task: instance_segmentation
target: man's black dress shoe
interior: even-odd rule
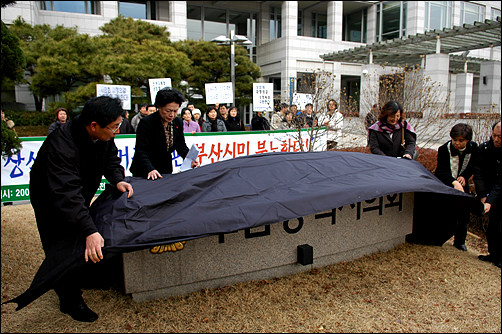
[[[501,260],[500,258],[496,258],[489,254],[490,255],[479,255],[478,258],[479,259],[482,261],[492,262],[494,265],[500,268],[501,268]]]
[[[93,322],[98,319],[98,315],[90,309],[89,309],[83,299],[75,303],[67,304],[62,304],[60,307],[60,311],[71,316],[74,320],[84,322]]]
[[[454,244],[454,247],[458,249],[463,251],[467,251],[467,246],[466,248],[465,244],[458,245]]]
[[[488,262],[492,262],[493,261],[493,257],[492,259],[491,255],[479,255],[478,258],[479,260]]]

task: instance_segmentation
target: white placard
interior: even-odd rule
[[[293,100],[292,104],[296,105],[298,110],[304,110],[306,104],[311,103],[313,104],[313,98],[311,94],[297,93],[295,93],[293,97]]]
[[[233,103],[233,97],[232,82],[227,82],[223,83],[205,83],[206,97],[206,104],[225,103]]]
[[[253,111],[261,111],[265,112],[268,111],[274,111],[273,98],[273,83],[253,83]]]
[[[171,78],[155,78],[153,79],[149,79],[149,83],[151,99],[151,103],[154,104],[155,102],[156,95],[159,90],[166,87],[172,87],[171,80]]]
[[[96,84],[96,89],[97,93],[96,96],[107,96],[120,99],[122,103],[122,108],[125,110],[131,110],[131,86],[127,85],[118,85],[100,84]]]

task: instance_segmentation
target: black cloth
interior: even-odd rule
[[[410,131],[401,128],[393,134],[391,139],[390,134],[369,129],[369,143],[370,149],[373,154],[384,155],[394,157],[401,157],[405,154],[410,154],[413,158],[416,148],[416,134]],[[402,140],[402,131],[405,131],[405,139],[406,147],[404,150],[401,144]]]
[[[69,290],[73,294],[80,294],[79,282],[75,278],[84,266],[85,237],[99,231],[89,212],[89,207],[104,175],[113,186],[124,179],[124,169],[120,164],[120,159],[113,139],[107,142],[98,141],[94,143],[90,138],[78,115],[74,120],[62,125],[59,131],[52,132],[42,144],[30,173],[30,199],[33,206],[43,248],[46,256],[33,281],[32,298],[34,299],[51,289],[55,289],[59,296],[68,296]],[[23,302],[21,297],[18,309],[24,307],[30,300]]]
[[[167,150],[166,137],[161,117],[158,111],[143,118],[139,124],[137,129],[136,138],[135,152],[130,170],[134,177],[147,177],[148,173],[153,170],[157,170],[161,174],[167,174],[172,173],[172,157],[171,153],[175,150],[184,159],[189,151],[185,141],[183,130],[183,122],[179,117],[175,117],[172,122],[173,126],[173,145]]]
[[[269,122],[266,118],[262,116],[258,116],[256,113],[251,120],[251,130],[270,130],[270,124]]]
[[[227,131],[245,131],[245,127],[239,116],[233,117],[229,115],[227,120],[224,121],[227,129]]]
[[[133,127],[128,119],[124,117],[121,125],[120,126],[118,135],[119,134],[134,134],[135,132],[134,128]]]
[[[165,174],[163,178],[154,181],[134,177],[126,178],[134,188],[134,195],[130,198],[109,186],[93,203],[91,210],[98,229],[105,240],[104,254],[132,251],[183,240],[188,240],[221,233],[226,233],[306,216],[350,204],[391,194],[409,192],[423,192],[449,194],[465,201],[474,200],[472,196],[465,194],[446,186],[416,161],[355,152],[327,151],[323,152],[292,152],[259,154],[222,161],[175,174]],[[49,270],[37,276],[29,290],[9,302],[17,302],[20,308],[37,298],[45,290],[43,285],[60,276],[59,272],[76,263],[64,263],[55,270]],[[429,232],[434,233],[442,228],[440,223]]]

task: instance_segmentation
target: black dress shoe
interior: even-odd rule
[[[478,258],[479,260],[488,262],[492,262],[493,260],[492,256],[490,255],[479,255]]]
[[[71,316],[74,320],[84,322],[93,322],[98,319],[98,315],[90,309],[88,307],[85,302],[82,300],[75,303],[69,304],[62,304],[60,307],[60,311]]]
[[[457,245],[454,244],[454,247],[458,249],[463,251],[467,251],[467,246],[466,248],[465,244]]]

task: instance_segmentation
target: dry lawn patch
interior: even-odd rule
[[[501,332],[501,270],[492,264],[479,261],[477,255],[485,252],[484,235],[478,237],[468,236],[467,242],[468,252],[462,252],[451,246],[451,240],[441,247],[404,244],[389,251],[366,256],[362,258],[271,280],[251,281],[215,289],[205,289],[183,296],[158,299],[153,301],[136,303],[118,288],[103,290],[84,290],[84,297],[90,307],[101,316],[96,322],[90,324],[75,322],[67,315],[60,313],[56,293],[50,291],[20,311],[15,311],[15,304],[3,305],[1,313],[1,332],[92,332],[101,333],[126,332],[395,332]],[[44,257],[31,204],[1,207],[1,231],[2,301],[15,297],[28,287]]]

